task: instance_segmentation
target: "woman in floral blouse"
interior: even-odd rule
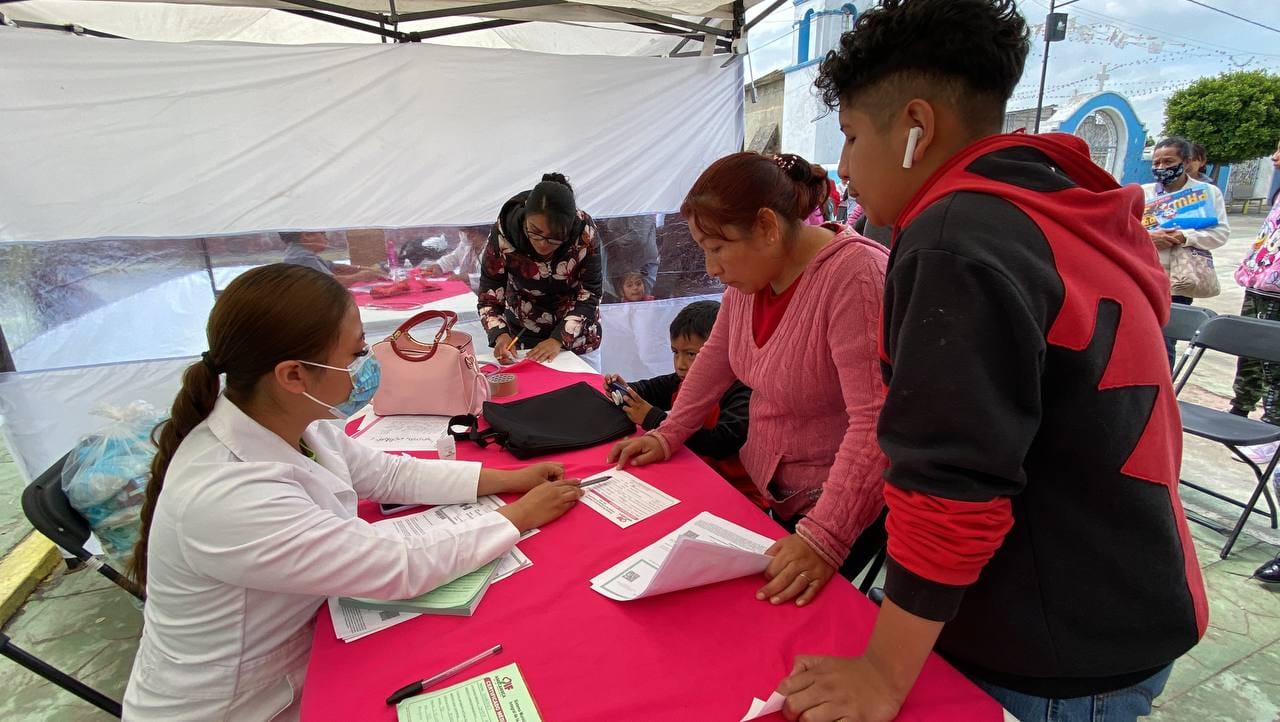
[[[600,250],[594,221],[585,212],[578,210],[571,186],[562,174],[548,173],[532,190],[518,194],[504,205],[490,235],[482,260],[478,312],[496,356],[501,360],[512,360],[515,347],[528,349],[527,357],[539,361],[553,360],[563,349],[582,355],[596,350],[602,341],[598,313],[602,283]]]

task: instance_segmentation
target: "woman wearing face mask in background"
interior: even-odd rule
[[[1193,179],[1187,173],[1187,167],[1192,161],[1193,151],[1192,144],[1184,138],[1172,136],[1159,141],[1154,147],[1152,161],[1152,172],[1157,182],[1142,185],[1146,203],[1159,196],[1189,188],[1203,188],[1211,200],[1217,219],[1216,225],[1200,229],[1160,229],[1148,231],[1165,272],[1169,273],[1172,247],[1183,245],[1209,251],[1221,247],[1227,242],[1230,232],[1224,198],[1220,190],[1214,185]],[[1174,341],[1166,339],[1167,356],[1172,369],[1175,353]],[[1185,296],[1171,296],[1172,302],[1190,305],[1193,299]]]
[[[398,599],[420,595],[510,551],[522,532],[557,519],[579,498],[576,482],[562,481],[562,466],[543,463],[512,472],[482,470],[477,463],[419,460],[372,451],[347,438],[333,418],[344,418],[367,403],[378,386],[379,370],[366,345],[358,313],[349,293],[334,278],[302,266],[275,264],[250,270],[232,282],[216,301],[207,328],[209,351],[186,371],[169,420],[156,429],[157,452],[141,515],[141,537],[133,555],[133,577],[146,587],[145,626],[124,699],[125,719],[287,719],[296,718],[317,608],[331,595]],[[437,504],[467,502],[495,492],[528,492],[520,500],[461,525],[408,539],[357,518],[357,500]],[[219,378],[225,373],[227,389],[220,394]]]
[[[549,173],[531,190],[519,194],[503,205],[482,257],[478,313],[498,360],[505,362],[513,361],[515,348],[528,349],[528,359],[550,362],[564,349],[583,356],[600,347],[599,303],[602,290],[601,258],[595,223],[589,215],[578,209],[572,188],[563,174]]]

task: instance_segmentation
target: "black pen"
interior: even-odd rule
[[[584,489],[595,484],[611,480],[613,476],[601,476],[584,482],[579,485],[579,489]]]
[[[434,685],[466,668],[502,651],[502,645],[499,644],[447,670],[429,678],[409,684],[397,690],[386,699],[386,704],[393,705],[408,698],[419,694],[429,687]]]

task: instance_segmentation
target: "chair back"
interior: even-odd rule
[[[21,502],[24,513],[34,528],[63,549],[83,562],[93,557],[84,547],[91,534],[90,525],[71,505],[62,488],[61,481],[62,469],[67,457],[64,456],[27,486],[23,493]]]
[[[1205,322],[1218,315],[1208,308],[1172,303],[1170,319],[1163,329],[1163,336],[1178,341],[1191,341],[1196,333]]]
[[[1239,357],[1280,364],[1280,321],[1271,321],[1248,317],[1225,315],[1211,318],[1203,324],[1191,340],[1193,346],[1209,349]]]

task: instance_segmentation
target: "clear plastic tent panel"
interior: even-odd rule
[[[286,246],[276,231],[255,234],[181,239],[130,239],[0,244],[0,323],[19,372],[193,356],[206,349],[205,325],[218,293],[245,269],[285,260]],[[706,274],[701,252],[689,236],[687,224],[678,214],[655,213],[597,219],[602,255],[604,304],[624,303],[624,278],[637,273],[644,283],[646,299],[676,299],[722,292],[721,284]],[[429,268],[473,234],[490,235],[490,225],[434,226],[387,229],[338,229],[325,232],[327,248],[319,253],[326,261],[389,271],[388,244],[394,249],[396,265]],[[375,335],[388,329],[366,328]]]

